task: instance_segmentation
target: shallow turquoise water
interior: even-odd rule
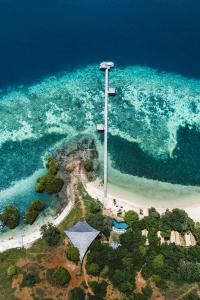
[[[175,74],[160,72],[149,68],[137,66],[130,66],[123,69],[115,68],[110,74],[110,84],[117,88],[117,96],[109,99],[109,150],[111,165],[124,173],[146,178],[185,185],[200,185],[200,179],[199,137],[200,123],[200,81],[186,78]],[[45,158],[52,151],[64,144],[68,145],[79,135],[92,135],[99,141],[99,137],[95,132],[95,125],[103,121],[103,99],[104,77],[99,71],[98,65],[92,65],[71,72],[59,74],[48,78],[36,84],[1,91],[0,102],[0,161],[1,165],[0,174],[2,179],[0,183],[1,196],[0,209],[8,202],[14,202],[22,210],[36,196],[33,191],[34,181],[43,166]],[[115,178],[110,178],[111,182],[115,182]]]
[[[115,220],[113,220],[113,226],[118,229],[125,229],[125,230],[129,227],[127,223],[125,222],[118,222]]]

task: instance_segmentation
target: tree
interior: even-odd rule
[[[79,287],[77,287],[73,289],[70,291],[70,300],[84,300],[85,298],[85,293],[83,289]]]
[[[87,172],[91,172],[94,171],[94,167],[93,160],[89,159],[87,159],[86,161],[85,159],[83,166],[84,164],[84,167]]]
[[[200,223],[199,223],[195,224],[195,226],[194,233],[198,244],[200,245]]]
[[[183,298],[183,300],[200,300],[200,298],[197,293],[198,292],[191,292],[190,294]]]
[[[59,169],[59,167],[55,159],[51,157],[49,157],[47,162],[46,165],[47,169],[48,167],[48,172],[52,174],[52,175],[56,175]]]
[[[25,221],[26,223],[31,225],[32,224],[33,224],[40,212],[41,211],[43,210],[45,206],[43,202],[40,200],[34,200],[30,205],[27,210],[25,216]]]
[[[60,192],[64,184],[64,183],[63,179],[59,178],[49,172],[42,176],[43,177],[38,178],[37,182],[38,182],[36,186],[36,192],[41,192],[45,191],[50,194],[56,193]]]
[[[153,259],[152,266],[155,271],[158,270],[162,269],[164,265],[164,256],[161,254],[158,255],[154,257],[156,258]]]
[[[72,261],[77,262],[80,260],[80,254],[78,248],[74,247],[69,247],[69,249],[67,251],[67,258]]]
[[[181,261],[178,269],[178,273],[181,279],[186,281],[189,282],[196,282],[200,281],[200,264],[191,262]]]
[[[23,277],[23,280],[20,286],[20,287],[24,287],[26,286],[31,287],[35,285],[35,284],[40,282],[40,279],[37,273],[27,272],[29,273],[25,273]]]
[[[43,238],[47,243],[49,246],[53,246],[59,243],[61,236],[61,234],[58,228],[54,226],[53,225],[52,223],[48,223],[48,225],[46,225],[46,224],[41,227],[41,233]]]
[[[160,282],[162,280],[160,275],[156,274],[153,274],[151,278],[153,282],[157,283],[156,284]]]
[[[132,227],[133,226],[138,224],[139,218],[138,214],[134,211],[131,210],[131,211],[126,212],[124,218],[125,222],[130,226]]]
[[[100,203],[96,201],[95,202],[94,200],[90,202],[89,205],[90,213],[95,214],[101,212],[102,208]]]
[[[100,283],[96,283],[98,282],[94,281],[90,283],[90,285],[95,295],[95,300],[104,300],[106,296],[107,288],[108,285],[107,282],[103,281]]]
[[[41,200],[33,200],[31,204],[32,208],[38,211],[42,211],[44,209],[45,205],[43,201]]]
[[[181,209],[176,208],[171,211],[167,210],[166,211],[163,215],[162,214],[161,221],[167,225],[173,230],[177,231],[183,234],[188,231],[194,232],[194,222],[188,215],[185,211]]]
[[[87,273],[91,275],[98,275],[99,273],[99,265],[96,263],[89,263],[91,264],[87,264],[86,267]]]
[[[20,217],[18,209],[11,205],[7,205],[4,210],[4,212],[0,214],[0,219],[4,224],[6,226],[10,228],[11,229],[15,228],[19,223]]]
[[[7,270],[7,274],[8,276],[12,276],[17,274],[17,267],[14,265],[10,265]]]
[[[96,213],[98,214],[92,214],[87,218],[87,222],[93,227],[98,230],[102,233],[108,238],[110,234],[110,232],[112,228],[112,219],[108,217],[104,217],[101,213]]]
[[[49,269],[47,272],[47,280],[53,285],[61,287],[65,286],[69,281],[70,281],[71,277],[67,269],[62,266],[60,266],[55,269]]]
[[[142,288],[142,292],[147,298],[148,300],[150,298],[153,292],[151,286],[148,285],[144,288]]]

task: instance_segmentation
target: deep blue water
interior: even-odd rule
[[[119,66],[130,65],[143,65],[162,70],[183,74],[183,75],[200,77],[200,62],[199,58],[200,48],[200,23],[199,19],[200,11],[200,0],[133,0],[75,0],[14,0],[0,0],[0,86],[3,87],[11,84],[26,83],[60,71],[98,62],[106,58],[114,60]]]
[[[110,77],[113,85],[117,87],[118,93],[116,97],[110,100],[109,121],[110,130],[109,151],[112,165],[124,173],[146,178],[185,185],[200,185],[200,116],[200,58],[200,4],[199,0],[76,0],[0,0],[0,86],[1,90],[0,99],[0,210],[7,203],[12,202],[22,211],[36,195],[34,189],[35,180],[41,174],[45,156],[59,142],[65,138],[65,143],[80,133],[94,133],[96,123],[102,119],[103,76],[98,69],[98,64],[101,60],[108,59],[115,61],[117,68],[112,72]],[[47,203],[52,200],[44,194],[44,199]]]

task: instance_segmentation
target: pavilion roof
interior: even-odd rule
[[[75,247],[79,249],[80,257],[80,261],[82,264],[83,258],[89,247],[92,242],[93,242],[100,232],[101,231],[98,231],[92,227],[85,221],[82,222],[80,221],[75,224],[75,225],[68,229],[64,231],[66,235],[67,235],[71,242]]]

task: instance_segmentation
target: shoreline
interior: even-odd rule
[[[152,200],[148,199],[131,192],[132,200],[129,199],[123,190],[113,186],[113,184],[111,188],[106,201],[104,201],[103,192],[103,186],[101,186],[96,182],[88,182],[85,186],[86,190],[89,195],[103,203],[106,209],[111,210],[116,216],[119,209],[123,211],[134,210],[140,215],[141,208],[144,216],[148,215],[148,208],[155,207],[160,214],[164,213],[167,209],[172,210],[170,209],[177,208],[184,209],[192,219],[196,222],[200,222],[200,204],[193,204],[187,205],[186,203],[182,204],[176,204],[167,206],[166,204],[160,207]],[[191,195],[188,199],[188,204],[190,199],[195,199]],[[116,204],[115,206],[112,199],[116,199]]]
[[[51,215],[39,218],[33,225],[28,225],[24,228],[19,227],[10,231],[1,234],[0,239],[0,252],[15,248],[29,248],[36,241],[41,237],[40,229],[42,225],[46,224],[49,222],[53,223],[53,225],[57,226],[68,216],[74,205],[73,192],[72,187],[69,186],[70,197],[67,197],[68,202],[66,206],[55,216]],[[119,209],[123,211],[134,210],[140,215],[141,208],[144,216],[148,215],[148,208],[153,206],[160,214],[164,213],[167,207],[159,207],[152,201],[150,205],[141,203],[141,199],[145,200],[144,198],[136,194],[131,193],[133,200],[128,199],[121,189],[120,191],[113,186],[112,185],[111,191],[108,195],[107,202],[104,201],[103,192],[103,186],[101,186],[95,181],[91,182],[87,182],[84,175],[80,173],[81,180],[86,190],[91,197],[98,200],[103,203],[104,207],[112,212],[116,216]],[[168,207],[169,209],[177,208],[184,209],[192,219],[196,222],[200,222],[200,205],[192,205],[188,206],[182,205],[175,205],[172,207]],[[113,200],[114,198],[116,201],[116,205],[114,205]]]
[[[89,146],[93,147],[93,143],[86,140],[79,144],[77,144],[76,148],[69,151],[65,150],[61,150],[57,157],[60,168],[59,173],[58,171],[59,176],[63,178],[65,183],[63,189],[59,193],[60,198],[62,203],[66,204],[61,207],[59,212],[55,215],[47,214],[38,218],[33,225],[18,226],[16,228],[0,234],[0,252],[15,248],[29,248],[36,241],[41,237],[40,229],[42,225],[49,223],[49,222],[56,226],[58,226],[69,214],[74,206],[75,200],[75,192],[74,187],[79,181],[84,182],[86,181],[85,175],[81,171],[81,164],[80,157],[84,156],[89,157],[95,154],[92,147],[91,149],[91,153],[88,152]],[[74,170],[70,173],[67,173],[67,168],[71,168]]]
[[[73,207],[74,202],[71,199],[64,208],[59,215],[55,216],[46,216],[35,221],[36,222],[32,225],[26,225],[26,227],[22,228],[19,227],[10,231],[3,233],[0,237],[0,252],[3,252],[10,249],[17,248],[27,248],[31,247],[31,245],[41,237],[40,229],[42,225],[46,224],[49,222],[54,223],[52,224],[56,226],[60,224],[70,212]]]

